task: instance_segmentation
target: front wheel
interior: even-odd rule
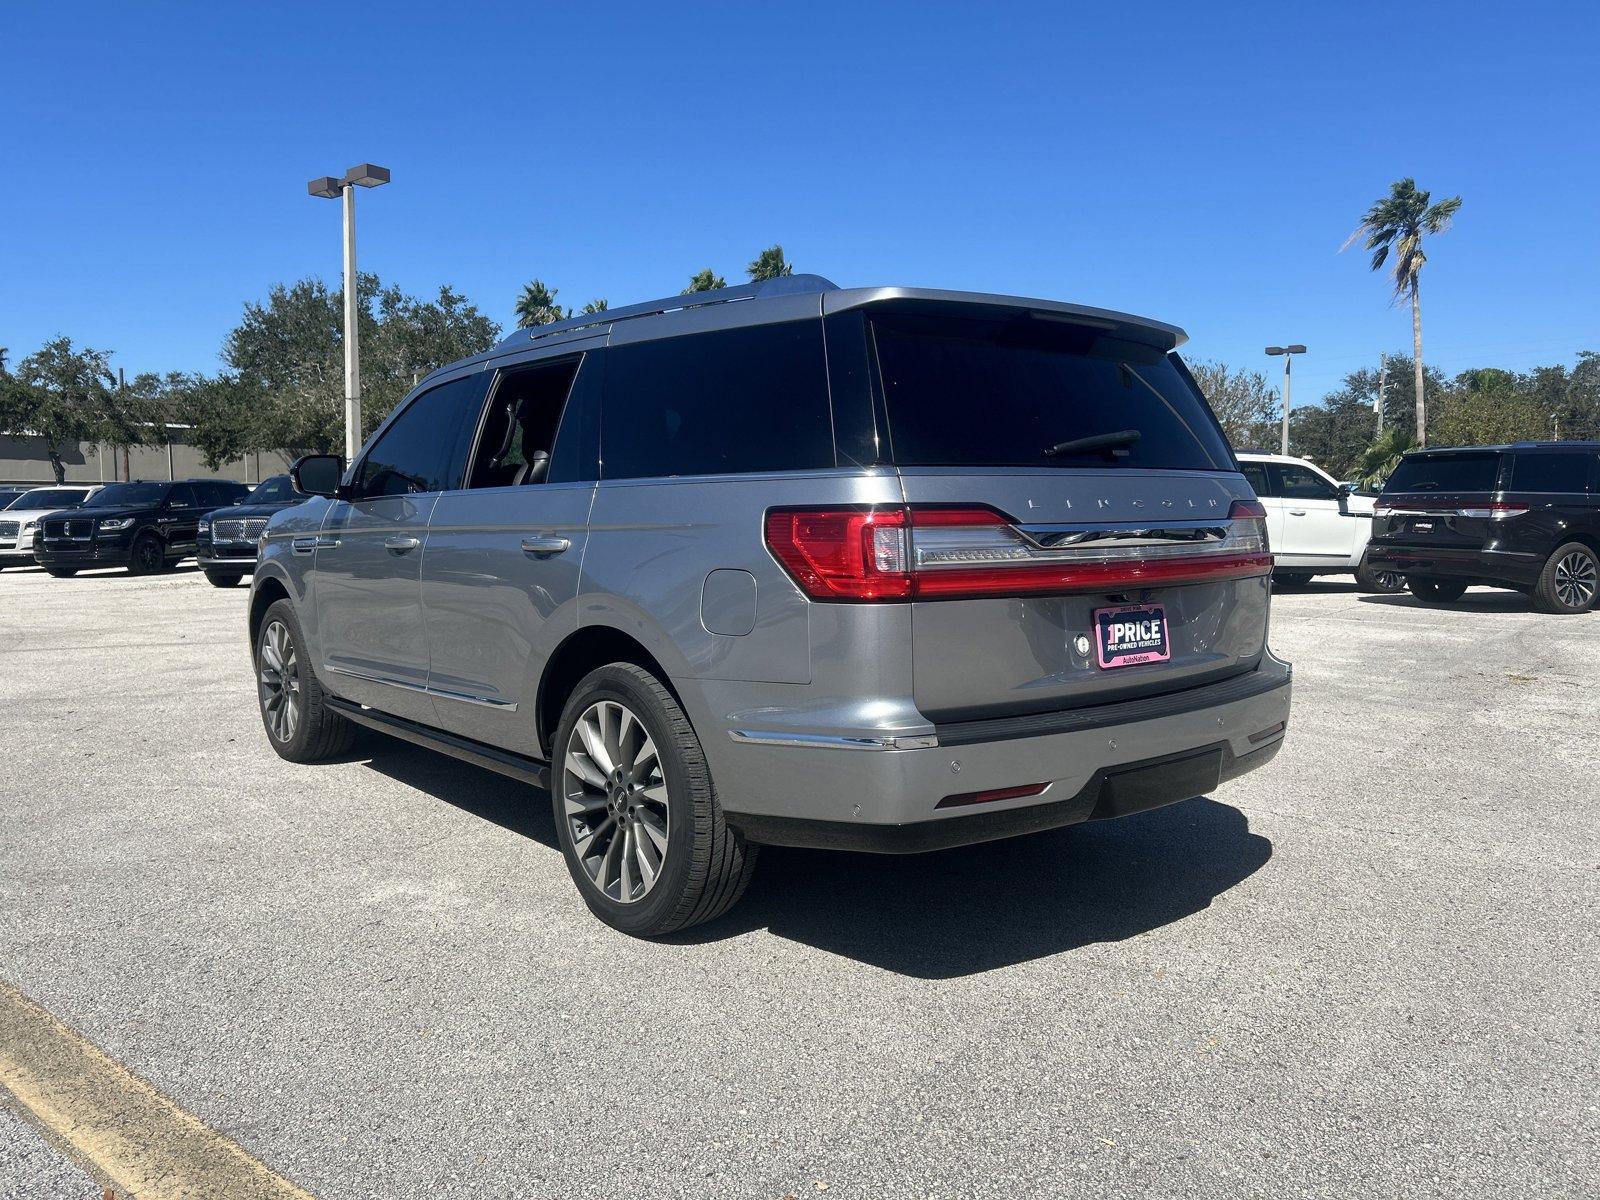
[[[240,574],[231,572],[220,572],[208,570],[204,572],[207,581],[214,587],[225,588],[237,586],[243,578]]]
[[[1436,603],[1449,603],[1459,599],[1465,592],[1467,585],[1462,582],[1453,580],[1420,578],[1412,576],[1407,578],[1407,585],[1414,596],[1421,600]]]
[[[1549,557],[1532,591],[1535,607],[1543,612],[1564,615],[1574,615],[1589,611],[1595,606],[1597,593],[1600,589],[1600,557],[1586,545],[1574,542],[1561,545]]]
[[[1355,573],[1355,578],[1358,588],[1364,592],[1383,594],[1396,594],[1406,589],[1406,577],[1398,572],[1373,567],[1364,556]]]
[[[56,578],[71,578],[77,574],[77,568],[47,567],[44,568],[49,575]]]
[[[551,789],[555,823],[568,870],[589,909],[604,923],[632,936],[653,937],[676,932],[720,916],[742,896],[753,870],[758,851],[725,823],[699,740],[682,708],[658,679],[637,665],[617,662],[590,672],[568,698],[555,738]]]
[[[1280,571],[1274,573],[1273,577],[1275,588],[1279,590],[1306,587],[1310,584],[1312,576],[1309,572]]]
[[[325,694],[309,663],[304,637],[289,600],[278,600],[267,608],[257,635],[255,654],[259,707],[270,745],[284,760],[300,763],[314,762],[342,753],[350,747],[356,730],[353,723],[327,706]]]

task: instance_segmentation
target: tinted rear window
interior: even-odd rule
[[[1499,463],[1498,454],[1405,457],[1384,485],[1384,492],[1490,492],[1495,490]]]
[[[1593,460],[1590,455],[1578,453],[1543,452],[1518,452],[1514,458],[1509,490],[1518,491],[1556,493],[1586,493],[1589,489],[1590,466]]]
[[[601,426],[602,476],[609,479],[832,468],[835,462],[821,320],[807,320],[720,331],[614,347],[606,351]]]
[[[1233,470],[1232,455],[1200,397],[1171,358],[1154,348],[1110,337],[1098,331],[1025,317],[1001,321],[879,313],[872,321],[895,461],[904,466],[1115,466],[1218,470]],[[1064,441],[1137,430],[1125,456],[1093,451],[1048,456],[1044,451]]]

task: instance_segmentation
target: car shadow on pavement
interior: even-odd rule
[[[1270,839],[1251,832],[1242,811],[1202,797],[1133,816],[923,855],[897,856],[763,847],[748,894],[725,917],[667,940],[701,945],[766,929],[773,935],[906,975],[930,979],[960,977],[1142,934],[1191,916],[1262,867],[1273,855]],[[547,792],[381,734],[364,732],[345,761],[361,762],[385,776],[551,849],[550,870],[563,870]]]
[[[1489,613],[1498,612],[1534,612],[1531,597],[1515,591],[1484,591],[1467,593],[1457,600],[1446,603],[1423,601],[1408,593],[1363,595],[1359,598],[1362,603],[1445,612],[1452,610]]]
[[[765,847],[748,894],[726,918],[682,936],[686,942],[711,941],[764,927],[772,934],[909,976],[925,978],[960,977],[1145,933],[1202,911],[1218,896],[1260,869],[1272,855],[1271,841],[1250,831],[1243,812],[1207,798],[1197,798],[1139,815],[926,855],[887,856]]]

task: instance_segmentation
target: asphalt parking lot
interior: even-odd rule
[[[1479,591],[1449,610],[1327,583],[1277,598],[1272,643],[1297,669],[1288,746],[1273,765],[1202,798],[1134,818],[917,859],[769,850],[746,900],[722,922],[670,943],[633,942],[594,921],[565,876],[544,798],[509,781],[371,734],[343,762],[294,768],[272,755],[259,728],[243,633],[246,592],[214,590],[191,570],[149,579],[4,571],[0,581],[0,976],[192,1113],[316,1197],[574,1197],[1457,1196],[1592,1195],[1600,1165],[1597,930],[1600,926],[1600,618],[1545,618],[1517,594]],[[0,1104],[0,1196],[100,1196],[100,1183]]]

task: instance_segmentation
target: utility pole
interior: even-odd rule
[[[123,481],[131,481],[130,447],[125,443],[122,448],[123,466]],[[119,403],[126,412],[126,398],[125,394],[126,386],[124,368],[118,367]],[[115,456],[113,456],[113,477],[115,477]]]
[[[1387,367],[1387,357],[1385,351],[1380,356],[1380,375],[1377,399],[1375,409],[1377,414],[1376,431],[1377,437],[1381,439],[1383,431],[1383,416],[1386,391]]]
[[[1280,453],[1286,457],[1289,453],[1289,434],[1291,399],[1291,373],[1292,357],[1296,354],[1304,354],[1308,348],[1302,344],[1293,344],[1288,346],[1270,346],[1265,348],[1265,353],[1270,356],[1283,356],[1285,360],[1281,445]]]

